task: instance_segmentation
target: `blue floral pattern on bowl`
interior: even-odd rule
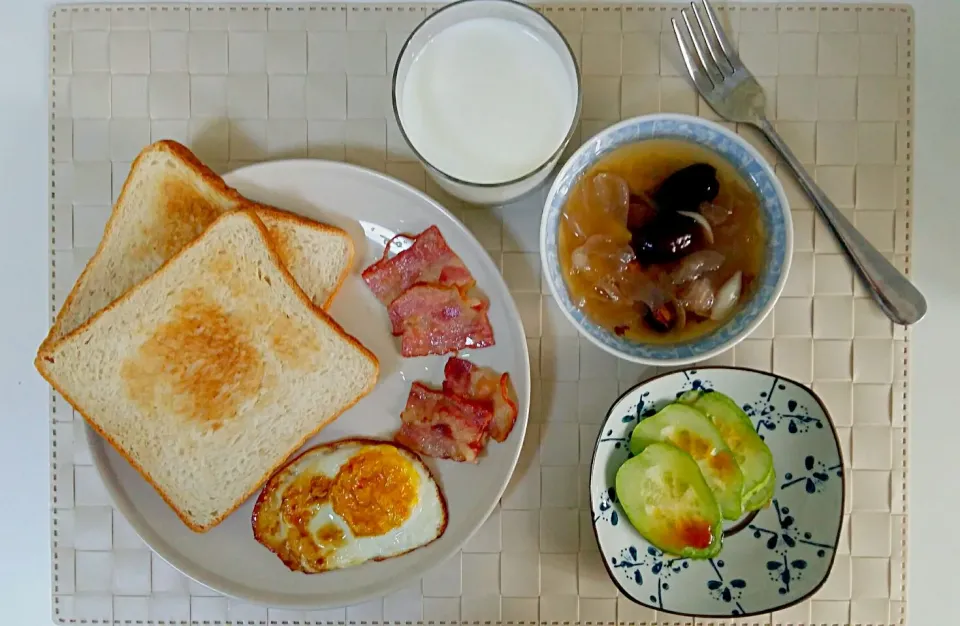
[[[547,196],[541,222],[540,247],[542,262],[549,286],[565,315],[589,339],[602,348],[622,358],[655,365],[686,364],[705,359],[729,348],[760,324],[772,308],[784,285],[792,253],[792,225],[788,203],[781,185],[759,153],[736,134],[717,124],[700,118],[674,114],[659,114],[625,120],[602,131],[578,149],[559,172]],[[731,163],[753,187],[761,201],[761,209],[768,240],[764,269],[752,298],[727,322],[709,334],[686,343],[661,345],[637,343],[621,337],[588,319],[572,301],[560,266],[558,247],[560,217],[567,198],[582,175],[604,155],[624,145],[653,138],[670,138],[688,141],[707,147]]]
[[[773,374],[737,368],[714,367],[678,371],[643,382],[623,395],[610,409],[596,445],[591,468],[589,490],[594,531],[608,572],[621,593],[635,602],[659,611],[707,617],[749,616],[779,610],[809,597],[825,582],[834,560],[840,537],[845,486],[840,448],[833,424],[821,401],[806,387]],[[632,526],[617,501],[613,486],[617,469],[630,457],[627,443],[635,425],[690,389],[715,389],[730,396],[743,407],[773,454],[778,481],[771,505],[753,517],[727,523],[722,552],[714,559],[692,560],[668,555],[649,544]]]

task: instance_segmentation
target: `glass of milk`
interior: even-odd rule
[[[557,29],[537,11],[512,0],[462,0],[446,6],[429,16],[413,31],[400,52],[394,72],[392,95],[394,111],[404,138],[438,184],[452,194],[471,203],[494,205],[512,201],[537,187],[550,175],[577,127],[581,104],[580,74],[573,53]]]

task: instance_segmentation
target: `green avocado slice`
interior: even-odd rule
[[[741,408],[729,397],[717,391],[703,391],[697,390],[685,393],[680,397],[679,402],[690,405],[705,414],[719,431],[724,440],[732,451],[743,474],[743,499],[745,511],[757,510],[768,505],[775,489],[776,477],[773,457],[769,448],[757,433],[751,420]]]
[[[615,489],[618,500],[630,522],[644,538],[663,552],[689,558],[705,559],[718,555],[722,545],[722,515],[711,490],[704,479],[696,463],[688,454],[669,444],[653,443],[637,455],[628,460],[618,469],[615,480]]]
[[[725,442],[719,431],[703,413],[690,406],[675,403],[667,406],[655,415],[644,419],[636,426],[631,436],[630,449],[635,455],[654,442],[669,443],[689,454],[697,464],[719,505],[724,518],[736,521],[742,515],[743,475],[732,452]]]

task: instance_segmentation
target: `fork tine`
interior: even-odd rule
[[[701,16],[701,12],[698,8],[696,2],[691,2],[690,7],[693,12],[705,43],[713,60],[722,76],[726,76],[733,72],[733,66],[721,47],[717,45],[718,38],[709,36],[711,30],[716,31],[716,28],[707,26]]]
[[[670,18],[679,48],[690,77],[699,91],[703,94],[707,93],[713,90],[714,84],[712,80],[697,55],[693,54],[684,40],[676,18]]]
[[[724,31],[718,15],[711,4],[708,0],[700,0],[703,6],[712,29],[704,29],[705,39],[709,42],[714,38],[717,42],[731,68],[735,70],[737,66],[743,66],[740,60],[736,50],[732,44],[728,39]],[[696,19],[700,20],[699,12]],[[701,22],[701,27],[705,26]],[[709,37],[712,33],[713,37]]]
[[[706,54],[692,25],[686,10],[684,8],[681,13],[687,31],[695,49],[700,62],[714,85],[719,84],[723,79],[723,73],[720,67],[716,65],[711,57]]]

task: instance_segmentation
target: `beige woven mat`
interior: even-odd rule
[[[693,621],[647,610],[619,597],[600,563],[587,514],[586,475],[598,424],[592,422],[621,391],[656,371],[617,361],[580,339],[562,317],[542,284],[537,251],[540,208],[535,200],[502,211],[468,208],[438,191],[404,145],[389,110],[389,73],[406,34],[432,9],[423,5],[201,6],[60,6],[51,13],[51,283],[54,313],[97,244],[115,196],[138,149],[155,139],[182,140],[220,172],[258,160],[295,156],[346,160],[389,173],[433,194],[461,217],[501,266],[523,317],[531,349],[535,393],[524,461],[497,509],[460,555],[401,592],[354,607],[318,612],[275,610],[230,600],[184,578],[149,551],[109,502],[83,441],[80,422],[63,399],[54,395],[52,409],[53,598],[55,618],[61,622],[99,624],[317,624],[330,622],[687,623]],[[782,612],[747,620],[751,624],[896,624],[904,621],[907,338],[882,316],[855,281],[850,266],[787,172],[783,172],[797,231],[790,281],[773,315],[751,338],[712,361],[768,369],[812,385],[827,403],[839,427],[847,466],[847,502],[842,543],[829,581],[812,599]],[[903,7],[753,6],[725,12],[744,61],[761,79],[779,130],[827,192],[875,245],[909,269],[913,14]],[[659,110],[714,116],[681,76],[668,21],[676,9],[655,5],[602,6],[542,8],[567,36],[582,64],[585,90],[581,139],[622,118]],[[755,135],[741,130],[773,162],[777,158]]]

